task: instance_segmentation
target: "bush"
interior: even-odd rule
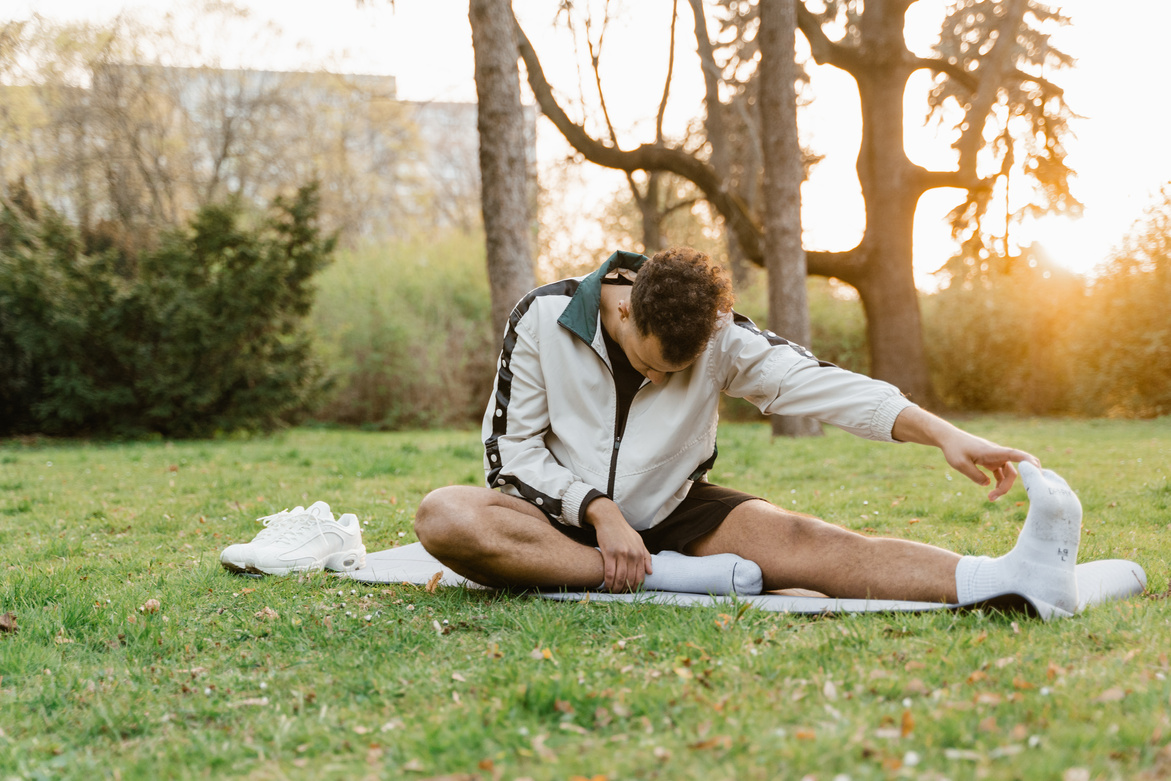
[[[334,244],[317,231],[317,187],[309,185],[289,200],[276,199],[271,215],[249,230],[237,203],[204,207],[186,229],[162,235],[154,248],[135,254],[112,246],[87,254],[76,230],[48,210],[42,215],[26,201],[0,209],[0,385],[1,433],[93,434],[197,436],[238,429],[270,430],[306,410],[320,390],[320,374],[310,356],[310,341],[303,324],[312,304],[311,278],[328,262]]]
[[[1053,263],[1040,250],[1030,249],[1017,258],[954,259],[951,265],[952,281],[948,288],[922,299],[924,311],[924,335],[937,394],[946,407],[955,410],[987,412],[1004,411],[1033,414],[1077,412],[1077,396],[1074,353],[1086,301],[1085,280]]]
[[[471,424],[479,420],[487,403],[500,346],[500,336],[491,332],[490,300],[482,235],[452,234],[435,241],[407,241],[340,252],[336,263],[321,276],[318,303],[312,319],[319,352],[328,362],[332,388],[315,416],[319,421],[384,429]]]
[[[1079,375],[1083,377],[1082,407],[1089,413],[1131,417],[1152,417],[1171,413],[1171,184],[1163,188],[1158,199],[1090,289],[1090,305],[1083,338],[1079,340]]]

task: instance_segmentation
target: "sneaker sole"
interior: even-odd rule
[[[222,567],[236,574],[265,575],[282,576],[302,572],[312,572],[327,569],[334,571],[348,572],[365,566],[366,551],[364,547],[350,551],[345,551],[330,555],[323,560],[306,565],[297,565],[286,567],[275,567],[261,568],[249,563],[243,565],[232,562],[221,560]]]

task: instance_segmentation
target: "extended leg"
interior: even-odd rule
[[[933,546],[901,539],[868,537],[809,516],[788,512],[763,501],[748,501],[735,508],[718,528],[690,544],[684,552],[690,555],[706,555],[729,552],[755,561],[763,571],[765,589],[800,588],[811,589],[834,597],[956,602],[956,569],[960,555]]]

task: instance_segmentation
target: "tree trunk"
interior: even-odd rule
[[[526,141],[519,83],[518,51],[510,0],[470,0],[470,19],[473,37],[480,145],[481,197],[492,308],[492,325],[496,334],[502,334],[512,309],[535,285],[530,236],[531,223],[527,183]]]
[[[769,301],[769,328],[781,335],[804,346],[810,342],[810,329],[806,288],[806,261],[802,244],[800,187],[803,177],[802,157],[797,132],[795,81],[797,77],[795,58],[796,12],[791,0],[761,0],[759,43],[761,55],[760,70],[762,132],[764,171],[763,249],[768,277]],[[806,436],[821,434],[820,424],[812,419],[774,416],[773,435]]]
[[[871,376],[892,383],[918,403],[932,407],[935,402],[924,348],[919,301],[914,283],[913,254],[913,227],[918,198],[923,190],[919,180],[922,170],[907,158],[904,145],[903,104],[906,83],[915,66],[905,58],[904,23],[906,1],[886,0],[867,10],[862,25],[863,42],[874,51],[889,52],[890,56],[875,59],[865,70],[857,74],[862,117],[862,141],[856,166],[866,208],[866,230],[859,248],[863,264],[859,280],[849,280],[858,290],[865,307],[871,363]]]

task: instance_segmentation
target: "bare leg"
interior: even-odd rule
[[[604,578],[604,567],[601,552],[572,540],[553,528],[537,508],[525,501],[487,488],[468,486],[450,486],[431,492],[418,507],[415,523],[416,533],[425,548],[445,565],[461,575],[486,586],[597,588]]]
[[[868,537],[812,517],[786,511],[762,500],[753,500],[737,506],[719,527],[688,545],[685,554],[699,556],[730,552],[756,562],[764,574],[764,589],[800,588],[811,589],[834,597],[956,602],[956,572],[959,555],[934,546],[900,539]]]

